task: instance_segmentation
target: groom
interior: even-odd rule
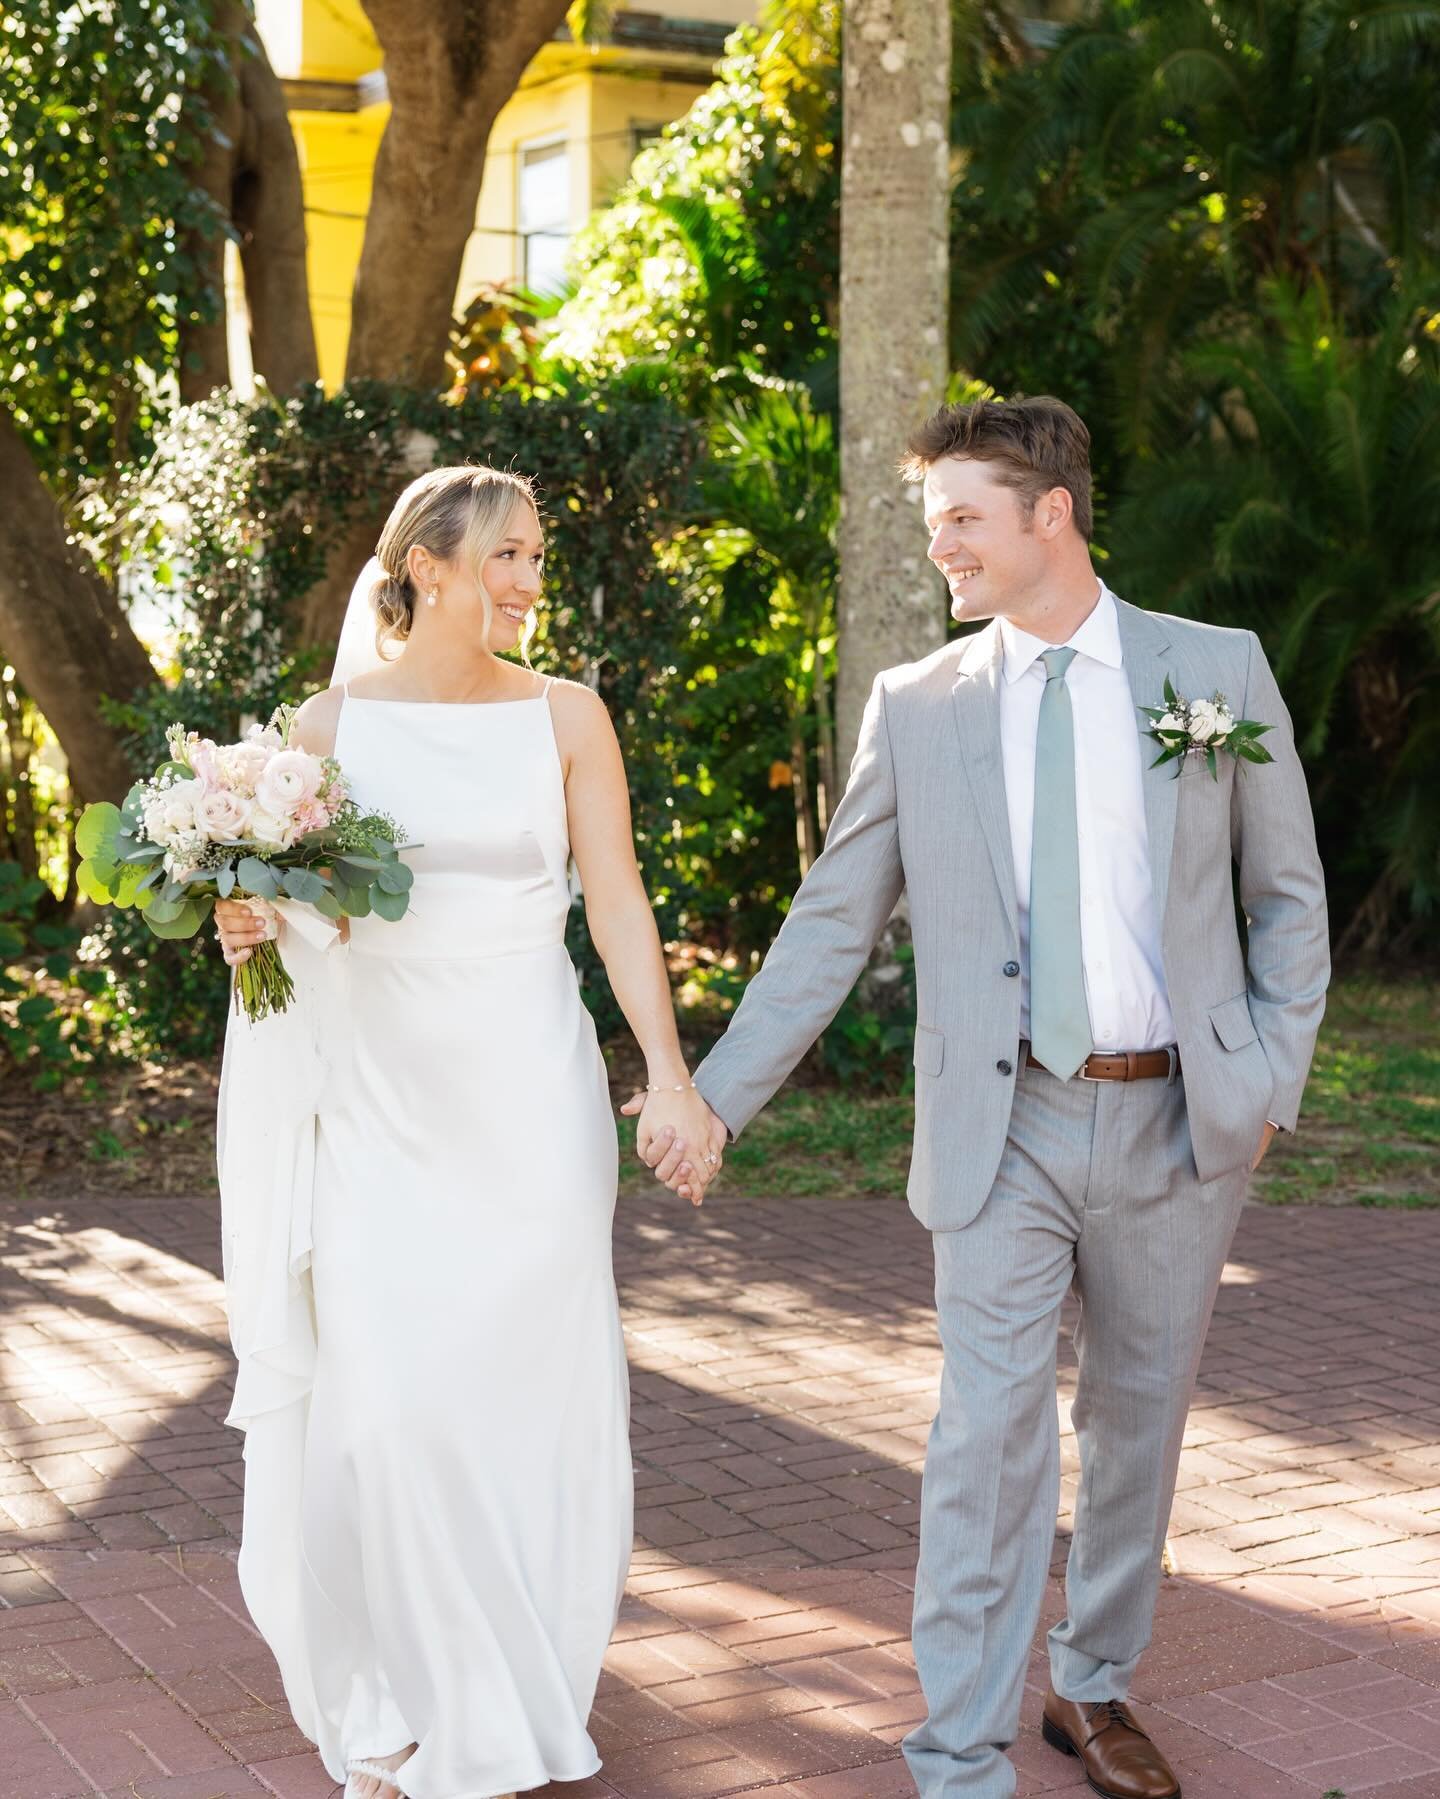
[[[1216,1291],[1248,1182],[1276,1130],[1294,1129],[1329,979],[1326,906],[1306,787],[1283,701],[1255,635],[1141,611],[1114,596],[1092,568],[1089,433],[1069,406],[1039,398],[943,407],[915,433],[903,471],[923,488],[930,557],[947,577],[957,620],[992,620],[982,631],[877,679],[829,838],[724,1037],[696,1074],[698,1089],[733,1137],[768,1101],[844,1000],[904,889],[908,891],[918,993],[911,1209],[932,1232],[944,1379],[925,1466],[913,1647],[929,1713],[903,1747],[923,1799],[1007,1799],[1027,1655],[1040,1610],[1057,1509],[1059,1458],[1054,1373],[1060,1303],[1072,1285],[1081,1303],[1074,1421],[1082,1463],[1063,1619],[1052,1631],[1043,1732],[1108,1799],[1176,1799],[1180,1784],[1125,1699],[1151,1624],[1186,1412]],[[1140,706],[1162,706],[1166,677],[1182,700],[1224,697],[1233,715],[1267,725],[1268,764],[1194,754],[1161,767]],[[675,1186],[674,1151],[653,1158]]]

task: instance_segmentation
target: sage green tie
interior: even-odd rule
[[[1029,930],[1031,1053],[1059,1079],[1069,1080],[1083,1064],[1093,1047],[1083,970],[1073,717],[1066,672],[1077,651],[1061,646],[1041,653],[1047,676],[1037,725]]]

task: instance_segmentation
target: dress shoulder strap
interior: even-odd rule
[[[555,676],[545,676],[543,679],[542,693],[539,697],[547,700],[555,680]]]

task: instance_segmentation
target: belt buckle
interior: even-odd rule
[[[1086,1064],[1090,1058],[1087,1056],[1086,1063],[1082,1063],[1081,1068],[1077,1072],[1080,1079],[1094,1083],[1103,1081],[1105,1077],[1098,1075],[1091,1074],[1086,1072]],[[1092,1050],[1092,1054],[1097,1053]]]

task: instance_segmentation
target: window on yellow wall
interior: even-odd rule
[[[639,153],[650,144],[661,140],[665,127],[663,123],[640,123],[631,121],[630,130],[630,154],[632,162]]]
[[[556,287],[563,278],[569,249],[570,229],[570,159],[568,142],[561,137],[521,146],[519,158],[517,216],[521,248],[521,277],[526,286],[540,293]]]

